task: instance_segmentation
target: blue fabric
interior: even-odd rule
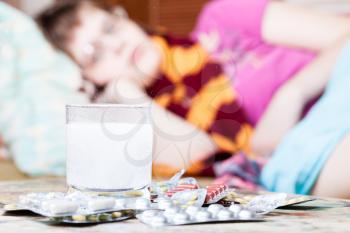
[[[32,19],[7,5],[0,2],[0,134],[4,139],[17,166],[24,172],[31,175],[65,175],[65,103],[87,103],[88,97],[77,91],[81,84],[81,78],[79,70],[66,56],[57,52],[49,45]]]
[[[339,58],[329,83],[323,96],[304,119],[286,136],[281,144],[277,149],[269,162],[264,168],[260,178],[261,184],[270,191],[304,194],[309,194],[322,169],[330,156],[340,142],[350,130],[350,42],[345,48]]]

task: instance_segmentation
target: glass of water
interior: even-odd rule
[[[66,176],[68,185],[74,189],[99,192],[122,192],[134,190],[142,190],[148,187],[151,182],[152,164],[153,133],[148,108],[144,106],[126,105],[117,105],[66,105],[66,112],[67,168]]]

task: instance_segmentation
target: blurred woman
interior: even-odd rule
[[[65,1],[55,5],[40,16],[39,21],[48,39],[58,48],[68,53],[79,64],[88,80],[100,87],[106,87],[104,101],[126,103],[156,103],[151,105],[156,132],[155,157],[154,162],[156,171],[172,172],[180,167],[187,167],[193,173],[198,174],[204,171],[212,161],[210,155],[219,151],[233,153],[244,151],[258,158],[270,156],[285,134],[299,121],[307,104],[321,94],[329,78],[334,63],[350,32],[349,18],[331,16],[312,12],[277,1],[258,0],[221,1],[211,1],[204,9],[199,17],[198,24],[193,34],[194,41],[187,39],[178,40],[166,35],[157,35],[146,32],[123,14],[115,14],[90,1]]]

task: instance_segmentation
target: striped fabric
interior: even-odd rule
[[[152,84],[146,90],[149,96],[153,98],[159,105],[176,114],[209,134],[222,152],[229,152],[230,154],[242,151],[251,154],[248,143],[252,132],[252,128],[247,122],[245,114],[239,103],[236,93],[229,79],[224,73],[221,65],[212,61],[207,53],[200,45],[187,40],[177,40],[170,37],[153,37],[156,44],[160,46],[165,61],[162,65],[162,75]],[[200,172],[201,166],[197,165],[196,172]]]

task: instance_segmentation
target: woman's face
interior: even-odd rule
[[[147,82],[147,78],[154,76],[158,71],[160,64],[160,53],[146,33],[138,26],[126,17],[117,16],[92,6],[83,6],[79,12],[79,18],[80,24],[73,29],[71,37],[67,45],[68,50],[76,61],[82,68],[84,75],[91,81],[99,85],[104,85],[113,79],[124,78],[129,78],[140,79],[141,82]]]

